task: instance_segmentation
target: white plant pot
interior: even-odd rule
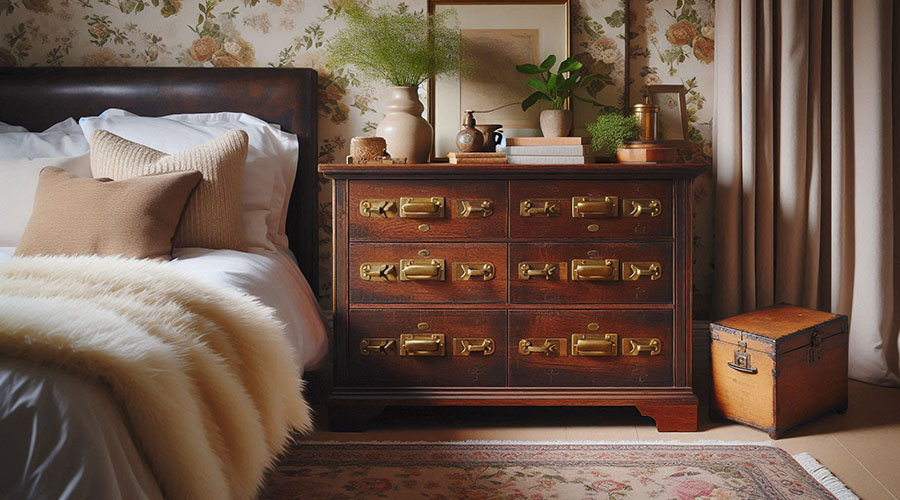
[[[388,153],[394,158],[406,158],[408,163],[428,163],[433,139],[433,130],[430,124],[421,116],[424,108],[418,96],[417,87],[390,87],[385,117],[377,127],[376,135],[385,139]]]
[[[542,133],[544,137],[565,137],[569,136],[572,130],[573,120],[573,110],[543,110],[540,115],[540,124]]]

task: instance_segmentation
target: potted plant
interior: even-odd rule
[[[539,76],[527,78],[526,83],[535,91],[522,102],[522,108],[524,112],[539,101],[544,100],[550,102],[550,109],[542,111],[540,117],[541,130],[545,137],[559,137],[569,135],[572,129],[573,115],[571,110],[563,109],[567,99],[571,97],[599,106],[595,100],[581,97],[575,94],[576,89],[584,86],[599,75],[587,75],[580,71],[584,64],[572,57],[568,58],[561,62],[557,72],[553,74],[552,69],[558,58],[554,55],[549,55],[540,65],[530,64],[517,65],[516,69],[523,74]]]
[[[354,0],[346,0],[341,3],[341,15],[346,21],[346,27],[330,40],[328,46],[329,66],[352,66],[367,78],[391,84],[385,117],[376,129],[376,135],[385,138],[389,154],[396,158],[406,157],[409,163],[423,163],[429,160],[434,130],[422,116],[424,108],[418,96],[418,87],[431,76],[459,72],[462,41],[458,25],[447,26],[455,14],[451,11],[433,14],[411,11],[403,3],[396,7],[384,6],[371,10]]]
[[[639,132],[639,126],[635,116],[626,116],[616,113],[600,114],[594,122],[585,125],[592,136],[592,149],[599,154],[601,158],[614,159],[618,149],[624,145],[625,141],[637,139]]]

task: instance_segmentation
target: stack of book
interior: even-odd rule
[[[595,156],[591,149],[590,138],[576,137],[518,137],[506,139],[506,148],[507,162],[513,164],[585,164],[594,162]]]
[[[449,163],[454,164],[466,164],[507,163],[506,157],[506,153],[500,152],[448,152]]]

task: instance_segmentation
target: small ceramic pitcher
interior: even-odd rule
[[[487,124],[483,125],[477,125],[474,127],[483,133],[484,141],[480,151],[489,152],[496,152],[496,146],[502,141],[503,137],[502,133],[498,130],[503,126],[499,124]]]

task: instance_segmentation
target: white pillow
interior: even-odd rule
[[[243,225],[248,247],[265,249],[288,248],[288,241],[284,231],[290,192],[295,178],[299,149],[296,135],[284,132],[279,127],[247,114],[231,112],[169,115],[162,117],[142,117],[120,109],[111,108],[96,117],[82,117],[79,121],[84,137],[89,138],[92,132],[98,129],[107,130],[121,137],[169,154],[200,145],[218,137],[228,130],[240,129],[246,131],[249,137],[249,149],[244,178],[243,199]]]
[[[7,124],[3,122],[0,122],[0,133],[17,132],[29,132],[26,128],[18,126]]]
[[[5,125],[0,130],[11,130],[0,133],[0,159],[41,158],[54,158],[79,156],[89,152],[89,143],[74,119],[70,118],[52,126],[43,132],[32,132],[12,130],[14,128],[22,128]]]
[[[79,176],[86,177],[91,177],[89,153],[77,157],[0,159],[0,227],[0,247],[11,246],[18,246],[32,212],[40,172],[44,167],[51,166],[58,167]]]

